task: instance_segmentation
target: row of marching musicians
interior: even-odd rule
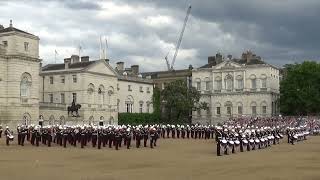
[[[254,150],[267,148],[273,145],[279,144],[280,139],[282,139],[283,135],[279,127],[258,127],[250,126],[246,127],[234,126],[229,127],[225,126],[224,127],[218,126],[216,129],[217,156],[221,156],[222,154],[227,155],[231,153],[236,153],[237,150],[241,152]]]
[[[303,141],[307,139],[307,135],[308,137],[310,133],[307,129],[306,126],[300,126],[296,127],[287,127],[286,131],[287,135],[287,142],[292,144],[293,146],[295,142]]]
[[[132,146],[131,142],[134,133],[134,139],[136,143],[136,148],[140,148],[142,145],[142,141],[144,147],[148,147],[148,141],[151,148],[155,148],[157,140],[159,136],[156,127],[152,126],[120,126],[116,125],[100,126],[85,125],[69,126],[45,126],[41,127],[40,125],[21,126],[19,124],[17,128],[18,140],[18,145],[24,146],[25,139],[35,146],[38,146],[42,144],[51,147],[52,143],[55,143],[59,146],[66,148],[68,145],[76,147],[78,142],[81,148],[87,147],[90,142],[92,147],[100,149],[106,146],[110,148],[114,147],[117,151],[123,144],[128,150]],[[5,133],[6,137],[6,144],[10,146],[9,142],[14,140],[13,132],[9,130],[9,127],[6,127]]]
[[[190,125],[178,125],[180,124],[174,125],[168,124],[166,125],[160,125],[159,127],[160,131],[159,133],[162,138],[171,138],[176,139],[174,138],[180,139],[178,138],[187,139],[213,139],[214,137],[214,126],[210,125],[207,126],[203,125],[194,124]]]

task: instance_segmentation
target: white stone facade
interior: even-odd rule
[[[239,64],[230,60],[228,60],[211,67],[194,69],[192,73],[192,78],[193,86],[201,92],[201,102],[207,102],[209,106],[209,110],[193,111],[193,123],[211,124],[215,124],[231,117],[246,116],[270,116],[278,114],[279,84],[280,75],[278,68],[268,64],[253,64],[249,65],[243,64]]]
[[[118,102],[119,112],[124,113],[122,112],[137,113],[152,113],[153,111],[152,97],[153,95],[153,85],[152,81],[140,78],[138,82],[133,79],[129,77],[121,77],[123,78],[119,78],[118,85],[118,94],[119,94],[117,102]]]
[[[40,66],[39,51],[39,39],[38,37],[16,29],[11,26],[10,27],[0,30],[0,124],[4,124],[13,127],[19,124],[30,124],[39,117],[39,70]]]

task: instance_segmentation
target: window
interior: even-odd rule
[[[50,76],[49,78],[50,84],[53,84],[53,76]]]
[[[49,102],[52,103],[53,103],[53,94],[49,94]]]
[[[256,106],[252,106],[251,109],[252,107],[252,115],[256,115],[257,114],[256,110]]]
[[[262,88],[266,88],[267,87],[266,83],[267,85],[267,82],[265,78],[263,79],[261,79],[261,86]]]
[[[225,83],[226,83],[226,87],[227,91],[232,91],[233,87],[233,80],[232,76],[228,75],[226,78]]]
[[[9,46],[8,45],[8,42],[7,41],[3,41],[4,48],[5,47]]]
[[[64,85],[65,81],[65,76],[61,76],[61,83],[63,83]]]
[[[23,73],[22,76],[22,78],[20,84],[20,93],[21,97],[28,97],[30,92],[29,91],[32,83],[31,76],[31,75],[27,73]]]
[[[198,108],[197,113],[198,117],[201,117],[201,110],[199,109]]]
[[[223,81],[219,80],[214,81],[216,82],[216,90],[221,90],[222,88],[222,82]]]
[[[126,112],[128,113],[132,113],[133,106],[134,105],[130,103],[126,103]]]
[[[256,79],[251,79],[251,87],[252,89],[256,89]]]
[[[262,106],[262,114],[266,114],[267,112],[267,106]]]
[[[73,81],[73,83],[77,83],[77,75],[72,75]]]
[[[151,103],[147,102],[147,113],[150,113],[150,104]]]
[[[229,105],[227,108],[227,115],[231,115],[231,107]]]
[[[206,90],[209,91],[210,89],[210,81],[206,81]]]
[[[241,115],[242,115],[243,111],[242,106],[238,106],[238,114]]]
[[[72,98],[75,103],[77,102],[77,94],[76,93],[72,93]]]
[[[139,112],[142,113],[143,111],[143,103],[139,103]]]
[[[63,93],[61,93],[60,97],[61,95],[61,103],[64,104],[65,104],[65,94]]]
[[[147,87],[147,93],[150,93],[150,87]]]
[[[238,84],[238,89],[243,89],[243,79],[239,79],[237,80]]]
[[[143,87],[141,85],[139,88],[140,93],[141,92],[143,92]]]
[[[221,115],[220,107],[216,107],[216,113],[217,115]]]
[[[201,82],[200,81],[196,83],[196,88],[199,92],[201,89]]]
[[[28,42],[24,42],[24,47],[25,51],[28,51],[28,47],[29,43]]]
[[[132,91],[131,86],[132,85],[128,85],[128,91]]]

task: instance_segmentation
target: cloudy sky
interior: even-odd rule
[[[99,36],[108,38],[108,46],[107,55],[113,65],[116,61],[124,61],[127,66],[139,64],[143,71],[166,70],[164,58],[168,52],[170,61],[174,53],[174,49],[180,33],[188,5],[192,4],[192,11],[186,28],[181,47],[175,65],[175,69],[187,68],[191,64],[195,67],[203,65],[207,62],[207,57],[220,52],[226,56],[231,53],[234,57],[240,57],[242,52],[246,50],[251,50],[262,57],[266,62],[280,66],[287,63],[300,62],[304,60],[320,60],[320,50],[320,25],[319,21],[320,13],[320,0],[183,0],[73,0],[0,0],[0,23],[7,27],[12,18],[14,27],[30,32],[40,37],[40,56],[46,64],[55,62],[54,53],[56,49],[58,53],[57,62],[63,62],[63,58],[69,57],[73,54],[78,54],[78,46],[82,46],[82,55],[89,55],[91,59],[99,59]]]

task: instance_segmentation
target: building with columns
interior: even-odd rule
[[[279,78],[280,80],[279,68],[266,63],[258,56],[249,51],[248,52],[243,53],[241,59],[232,59],[232,55],[227,58],[229,59],[223,59],[221,54],[217,54],[216,56],[208,58],[208,65],[192,70],[192,84],[197,90],[201,92],[201,101],[208,103],[210,109],[206,110],[194,111],[191,119],[194,123],[211,124],[215,124],[232,117],[247,116],[260,116],[267,117],[279,114]]]
[[[24,31],[14,28],[11,21],[10,26],[5,28],[0,24],[0,124],[6,124],[10,126],[15,126],[18,124],[26,124],[31,123],[32,120],[38,119],[39,113],[39,89],[40,85],[39,72],[41,60],[39,58],[39,37]]]
[[[88,56],[81,57],[74,55],[69,58],[64,59],[64,63],[58,64],[49,64],[43,67],[39,58],[39,38],[36,36],[13,27],[11,22],[10,26],[5,28],[0,24],[0,125],[8,125],[13,129],[19,124],[38,124],[40,116],[45,125],[50,124],[76,124],[80,123],[91,124],[96,124],[101,121],[107,124],[118,124],[118,112],[141,113],[152,113],[153,81],[145,79],[139,74],[139,65],[134,65],[129,68],[123,68],[125,63],[120,63],[115,69],[109,64],[109,60],[103,59],[90,61]],[[73,101],[82,106],[79,110],[79,117],[75,117],[68,113],[67,109]]]

